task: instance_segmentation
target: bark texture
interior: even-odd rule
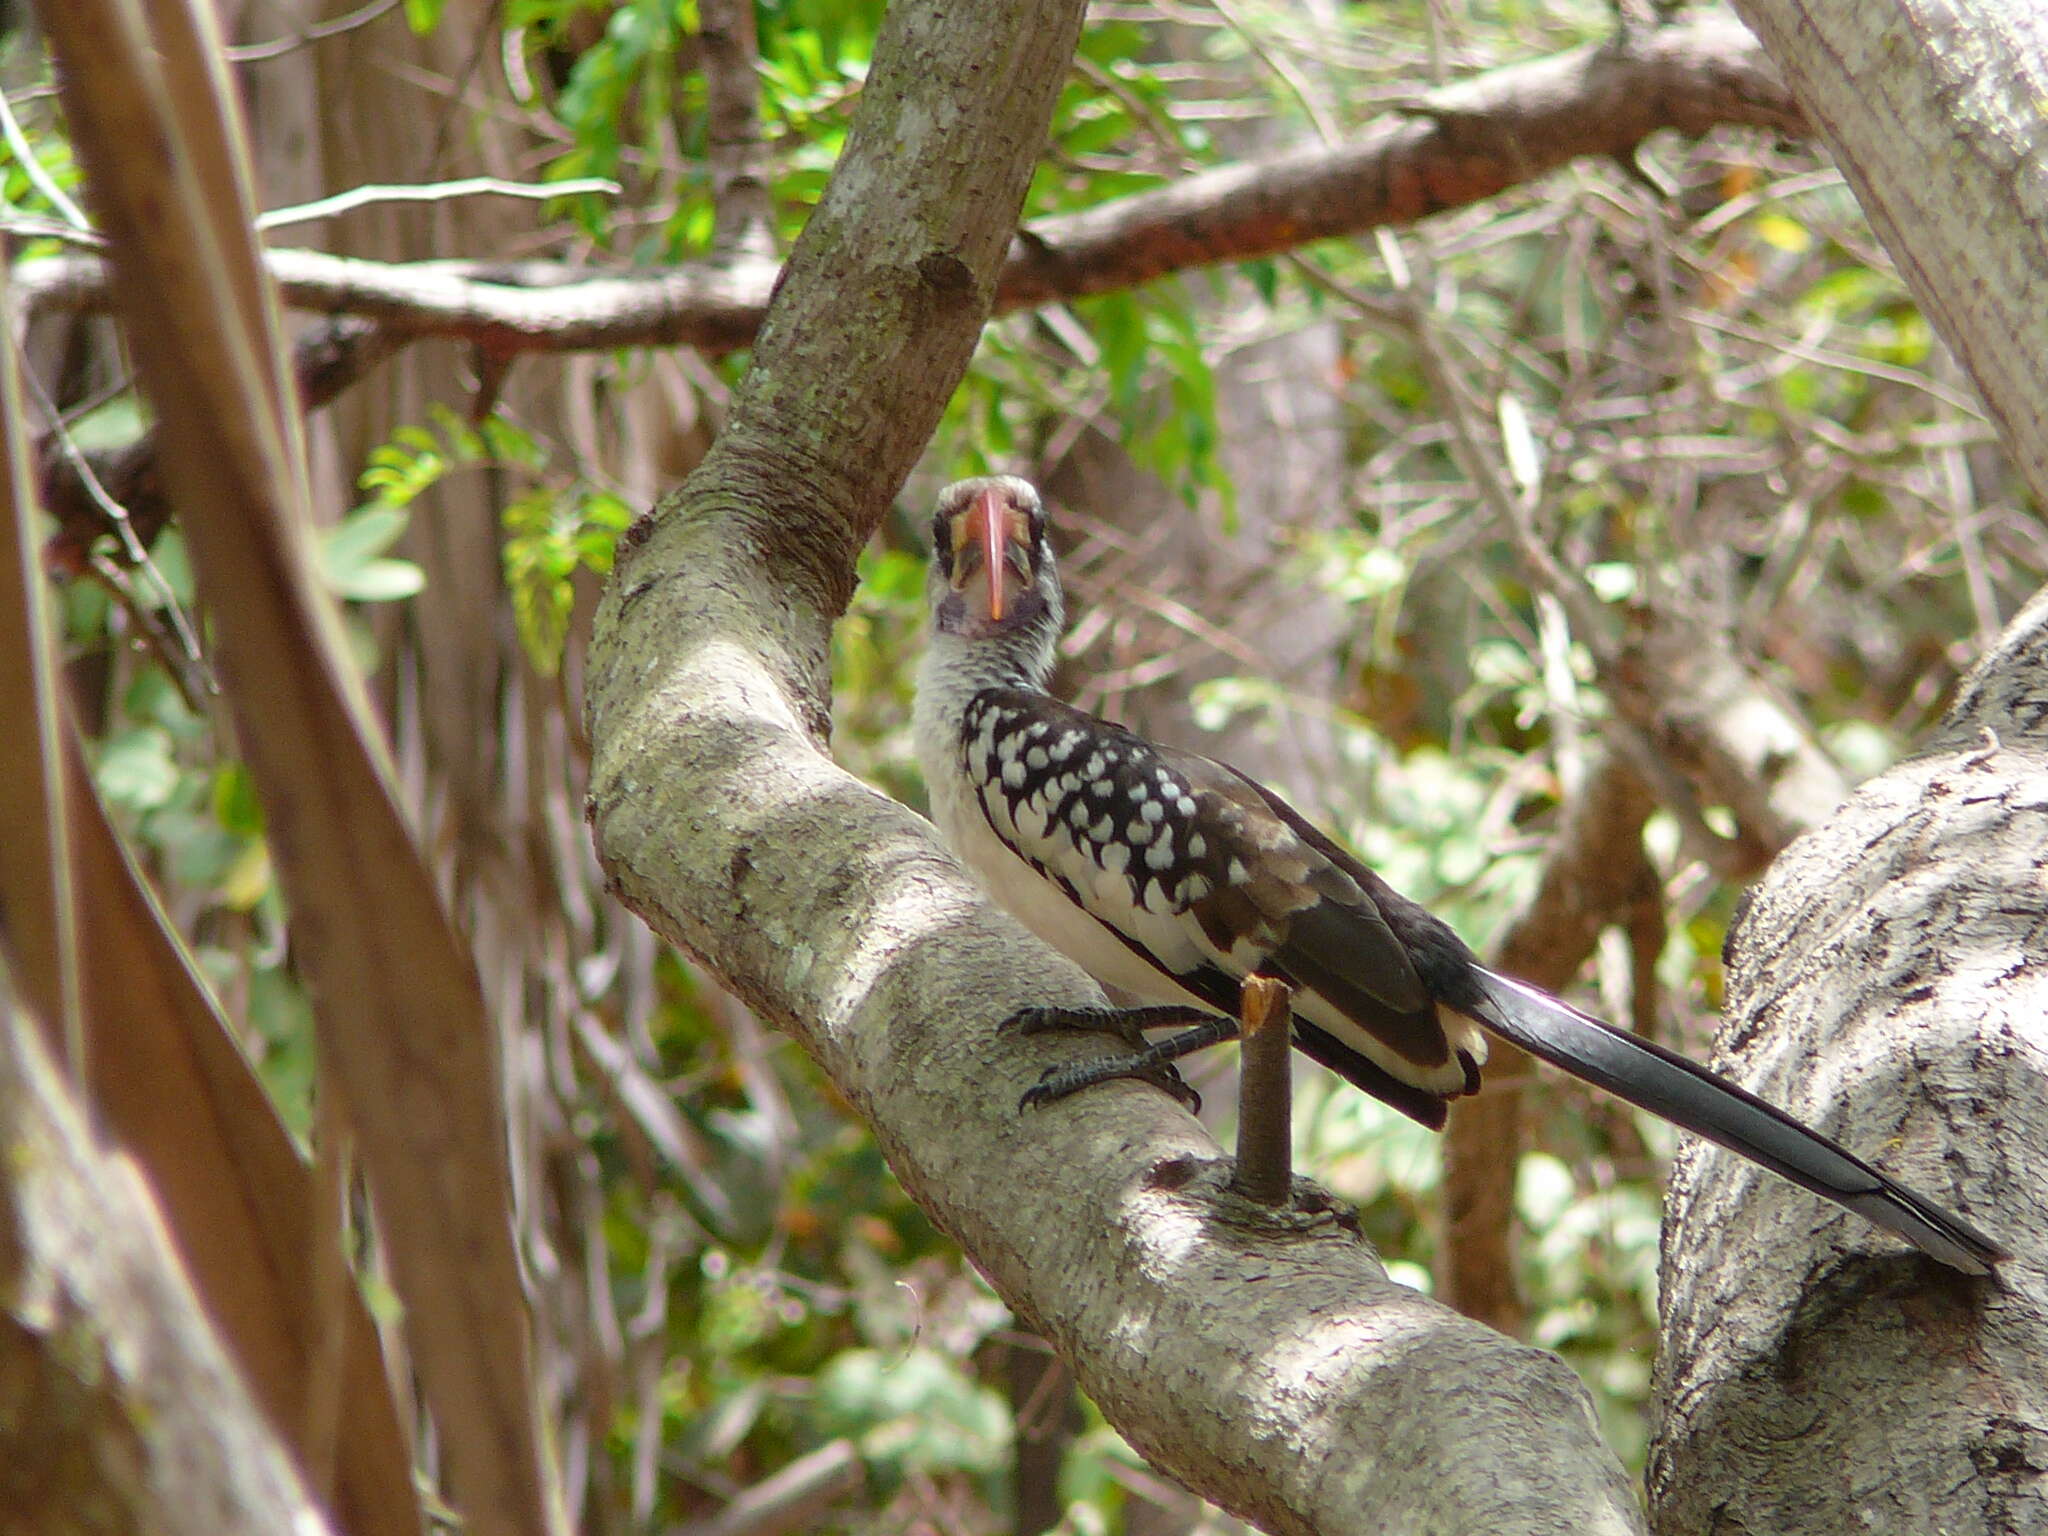
[[[1635,1493],[1597,1435],[1583,1389],[1555,1357],[1514,1344],[1385,1279],[1368,1250],[1328,1215],[1247,1214],[1223,1195],[1213,1142],[1164,1095],[1119,1084],[1026,1120],[1015,1106],[1050,1054],[1089,1048],[1012,1038],[994,1026],[1024,1003],[1090,1003],[1100,996],[1082,976],[992,909],[917,818],[839,771],[822,753],[824,632],[848,592],[852,553],[917,453],[967,359],[1078,22],[1078,6],[1052,2],[957,16],[933,0],[893,7],[844,160],[794,255],[727,433],[685,488],[628,534],[591,650],[592,822],[615,889],[662,933],[701,957],[761,1013],[797,1031],[876,1131],[898,1175],[1031,1325],[1053,1340],[1118,1427],[1188,1486],[1276,1531],[1624,1532],[1640,1528]]]
[[[1732,1159],[1690,1147],[1674,1171],[1661,1291],[1665,1330],[1655,1399],[1662,1405],[1650,1485],[1661,1529],[1997,1532],[2040,1529],[2047,1523],[2048,1293],[2040,1266],[2048,1241],[2038,1149],[2048,1143],[2048,812],[2048,595],[2030,605],[1972,679],[1929,749],[1864,786],[1833,819],[1789,848],[1762,884],[1731,941],[1730,994],[1721,1065],[1750,1087],[1808,1117],[1934,1198],[1962,1209],[2016,1253],[1995,1277],[1972,1282],[1949,1273]]]

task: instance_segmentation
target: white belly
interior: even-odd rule
[[[964,781],[951,774],[935,775],[930,787],[933,818],[950,850],[972,871],[994,900],[1038,937],[1077,963],[1100,983],[1144,1001],[1180,1003],[1209,1007],[1128,947],[1111,929],[1085,912],[996,837]]]

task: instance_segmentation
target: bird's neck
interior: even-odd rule
[[[919,670],[913,721],[921,754],[944,748],[950,752],[971,699],[986,689],[1001,688],[1045,692],[1052,672],[1062,616],[1056,604],[1041,603],[1024,621],[994,627],[963,625],[942,605],[934,617],[933,631]]]
[[[1052,670],[1055,636],[1040,625],[978,637],[939,630],[933,634],[922,661],[918,682],[918,701],[940,703],[944,713],[957,717],[974,695],[988,688],[1015,688],[1045,692]]]

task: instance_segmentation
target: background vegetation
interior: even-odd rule
[[[1073,693],[1281,778],[1389,877],[1487,949],[1534,900],[1562,810],[1602,762],[1593,740],[1615,711],[1580,616],[1620,651],[1677,626],[1729,648],[1847,784],[1884,767],[1931,722],[1962,668],[2048,573],[2048,541],[2002,462],[1992,431],[1821,151],[1805,139],[1731,127],[1568,168],[1418,225],[1021,311],[995,321],[897,517],[871,548],[833,655],[840,760],[915,805],[906,710],[921,610],[923,498],[953,475],[1001,468],[1073,485],[1144,484],[1142,502],[1068,495],[1059,521],[1079,620],[1067,652]],[[810,1064],[610,903],[581,829],[580,650],[592,596],[630,517],[702,454],[746,353],[623,349],[512,363],[485,339],[415,348],[311,426],[325,563],[445,892],[471,939],[506,1049],[520,1248],[542,1325],[537,1374],[581,1528],[640,1532],[700,1519],[804,1457],[834,1530],[999,1530],[1055,1509],[1074,1531],[1223,1523],[1143,1468],[894,1183],[874,1145]],[[237,67],[273,205],[375,182],[611,180],[536,202],[378,204],[272,240],[373,257],[571,260],[598,267],[746,260],[786,249],[821,192],[861,89],[883,7],[854,0],[755,5],[756,57],[720,72],[733,10],[671,0],[471,6],[410,0],[323,20],[258,5],[234,15]],[[181,535],[64,518],[47,550],[61,583],[66,677],[99,783],[295,1134],[316,1136],[314,1032],[260,807],[222,711]],[[1027,226],[1281,145],[1334,143],[1417,105],[1430,87],[1652,25],[1600,5],[1159,3],[1096,6],[1024,210]],[[1569,1359],[1594,1390],[1611,1441],[1640,1459],[1654,1324],[1661,1128],[1572,1090],[1522,1084],[1528,1145],[1513,1173],[1513,1325]],[[1618,914],[1584,979],[1600,1009],[1701,1051],[1718,1005],[1718,955],[1740,884],[1777,850],[1715,804],[1648,814],[1649,898]],[[1298,1112],[1301,1163],[1351,1202],[1398,1278],[1428,1289],[1453,1267],[1438,1141],[1315,1075]],[[48,312],[26,341],[45,464],[109,463],[148,426],[118,339],[102,321]],[[80,187],[39,39],[17,25],[2,64],[12,116],[3,193],[22,259],[59,255]],[[1329,406],[1304,444],[1243,413],[1239,383],[1266,370]],[[1250,501],[1296,455],[1316,464],[1327,507],[1297,523]],[[713,124],[736,78],[758,91],[758,137],[735,169]],[[1158,551],[1250,540],[1259,576],[1165,564]],[[1567,584],[1532,584],[1515,542],[1534,528]],[[372,1308],[393,1319],[373,1230],[356,1234]],[[1287,631],[1312,625],[1320,670],[1273,665]],[[1202,1083],[1227,1117],[1227,1062]]]

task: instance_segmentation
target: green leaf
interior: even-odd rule
[[[367,504],[348,515],[323,535],[323,555],[330,575],[354,569],[390,549],[404,533],[409,521],[408,513],[399,507],[379,502]]]
[[[1265,258],[1244,263],[1241,269],[1267,307],[1271,308],[1277,303],[1279,276],[1278,265],[1273,259]]]
[[[70,424],[68,430],[75,446],[86,453],[102,452],[124,447],[142,436],[150,424],[151,416],[142,398],[132,391],[119,394]]]
[[[267,844],[261,841],[251,841],[242,847],[220,879],[219,893],[222,904],[237,912],[251,912],[276,888]]]
[[[1522,1220],[1532,1231],[1543,1232],[1559,1219],[1578,1197],[1576,1183],[1569,1168],[1556,1157],[1540,1152],[1530,1152],[1523,1156],[1516,1171],[1515,1188],[1515,1206]]]
[[[357,567],[344,578],[330,580],[330,588],[342,600],[369,603],[399,601],[418,595],[426,586],[425,572],[417,565],[408,561],[378,558]]]
[[[240,836],[255,838],[263,834],[265,826],[262,807],[251,776],[243,764],[231,762],[222,765],[214,775],[210,797],[214,816],[223,829]]]
[[[817,1406],[829,1432],[856,1435],[864,1455],[902,1472],[970,1471],[988,1473],[1004,1466],[1011,1437],[1010,1415],[995,1393],[971,1381],[953,1361],[931,1349],[915,1348],[893,1357],[874,1350],[852,1350],[835,1358],[817,1377]]]
[[[172,601],[187,608],[195,601],[195,587],[182,531],[173,527],[165,532],[150,551],[148,565],[133,573],[139,597],[152,609],[162,609]]]
[[[1791,254],[1802,254],[1811,248],[1814,242],[1811,232],[1802,224],[1782,212],[1764,212],[1757,215],[1752,222],[1752,227],[1763,242],[1775,249]]]
[[[1637,569],[1632,563],[1622,561],[1593,562],[1586,567],[1585,574],[1588,584],[1601,601],[1611,603],[1624,602],[1634,596],[1637,586]]]
[[[397,601],[414,596],[425,588],[425,573],[412,562],[381,557],[403,535],[409,518],[404,508],[377,501],[363,507],[326,532],[321,545],[323,572],[329,590],[344,601],[371,602]]]
[[[168,805],[179,785],[180,771],[173,757],[170,734],[157,726],[140,726],[111,736],[101,747],[95,778],[101,792],[112,804],[136,814]]]

